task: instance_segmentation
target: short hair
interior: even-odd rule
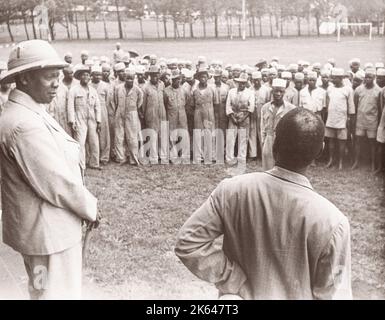
[[[320,117],[314,113],[304,108],[298,107],[288,112],[278,123],[276,129],[276,135],[273,148],[274,159],[282,165],[285,165],[291,168],[303,168],[307,166],[319,155],[322,150],[324,137],[325,127]]]

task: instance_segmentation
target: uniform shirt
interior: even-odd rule
[[[365,85],[359,85],[354,92],[354,98],[357,108],[356,127],[360,129],[369,130],[377,130],[380,107],[381,88],[375,84],[372,88],[368,89]]]
[[[253,113],[255,106],[255,97],[253,91],[247,88],[241,91],[236,88],[234,88],[229,91],[226,103],[226,114],[229,115],[233,112],[236,116],[244,112],[248,112]]]
[[[355,114],[355,109],[353,97],[353,90],[351,87],[345,86],[338,88],[334,86],[330,86],[327,90],[327,94],[329,101],[327,108],[328,114],[326,123],[326,127],[338,129],[342,129],[346,128],[347,121],[348,115]]]
[[[89,120],[94,120],[97,122],[101,122],[101,109],[100,102],[97,91],[89,85],[85,88],[79,84],[71,88],[69,92],[68,103],[68,122],[83,122]]]
[[[171,85],[164,90],[164,102],[169,123],[170,132],[175,129],[180,129],[182,128],[187,129],[187,119],[185,107],[186,105],[187,95],[184,90],[180,87],[175,89]]]
[[[299,92],[296,88],[288,86],[290,87],[286,88],[285,93],[283,99],[296,106],[299,106],[300,102],[300,90]]]
[[[233,79],[229,79],[226,83],[229,87],[230,89],[237,88],[238,88],[238,83]]]
[[[161,127],[161,122],[167,120],[166,112],[164,104],[164,91],[165,87],[162,81],[159,81],[157,87],[149,82],[144,86],[143,91],[143,109],[146,128],[150,128],[159,131]]]
[[[0,116],[1,116],[3,108],[8,99],[8,94],[9,93],[5,94],[1,92],[0,93]]]
[[[263,146],[265,139],[267,135],[271,135],[275,138],[275,130],[278,123],[281,118],[288,112],[297,107],[286,101],[283,101],[283,105],[278,108],[277,111],[272,101],[262,106],[261,113],[261,121],[260,119],[262,144]]]
[[[65,79],[63,79],[60,81],[63,85],[67,87],[68,90],[72,88],[74,86],[79,84],[79,80],[78,80],[74,78],[73,78],[72,82],[69,84],[63,81]]]
[[[135,85],[129,90],[126,88],[125,84],[121,84],[116,87],[115,94],[113,100],[116,105],[115,107],[116,113],[116,117],[123,117],[130,112],[136,111],[142,106],[143,102],[143,92],[139,87]]]
[[[317,87],[311,91],[310,92],[308,87],[304,87],[300,92],[300,102],[299,107],[302,107],[307,109],[313,112],[319,112],[323,110],[323,108],[326,108],[326,90],[320,87]]]
[[[271,171],[252,173],[223,180],[202,206],[185,223],[178,234],[175,252],[189,270],[199,278],[215,284],[221,294],[237,294],[246,299],[352,299],[351,274],[350,229],[348,220],[332,203],[315,192],[306,176],[276,166]],[[223,247],[212,243],[223,234]]]

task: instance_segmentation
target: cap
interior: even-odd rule
[[[171,73],[171,79],[173,79],[180,78],[181,76],[180,72],[177,68],[176,70],[172,70]]]
[[[376,72],[376,75],[379,76],[385,76],[385,68],[378,68]]]
[[[33,40],[23,41],[14,46],[11,51],[8,60],[7,68],[8,70],[2,73],[0,77],[0,82],[5,83],[9,83],[13,82],[16,75],[31,70],[52,67],[63,68],[68,65],[64,60],[59,57],[56,51],[49,42],[39,39]]]
[[[288,69],[288,71],[293,72],[297,72],[298,70],[298,64],[289,64]]]
[[[343,77],[345,75],[344,73],[344,69],[340,68],[332,68],[331,71],[331,75],[334,76],[339,76]]]
[[[91,68],[91,74],[94,73],[102,73],[102,67],[98,65],[93,65]]]
[[[73,75],[75,79],[80,80],[80,76],[85,72],[90,72],[90,67],[86,65],[79,65],[75,71],[74,70],[74,75]]]
[[[120,62],[114,65],[114,70],[117,71],[121,71],[125,69],[126,68],[124,63],[122,62]]]
[[[247,82],[249,78],[247,74],[248,73],[241,73],[239,77],[234,79],[237,82]]]
[[[161,73],[160,72],[160,67],[157,65],[151,65],[147,71],[146,73],[151,74]]]
[[[350,60],[349,63],[350,66],[354,64],[360,64],[360,59],[358,58],[354,58]]]
[[[252,73],[252,79],[261,79],[262,77],[262,73],[259,71],[255,71],[253,72]]]
[[[278,75],[278,73],[276,69],[275,68],[272,68],[268,69],[268,74],[271,75]]]
[[[80,54],[81,55],[87,55],[88,57],[89,53],[87,50],[82,50]]]
[[[376,69],[374,68],[367,68],[365,71],[365,75],[371,75],[375,76],[376,74]]]
[[[292,79],[292,73],[287,71],[285,71],[281,73],[281,78],[284,79],[288,79],[288,80]]]
[[[312,79],[317,80],[318,76],[317,72],[311,71],[308,73],[308,79]]]
[[[294,78],[296,80],[304,80],[305,76],[304,77],[304,73],[300,72],[296,72],[298,73],[295,73]]]
[[[272,83],[272,87],[277,87],[286,88],[287,83],[286,80],[277,78],[275,79],[274,79]]]
[[[125,71],[124,69],[126,75],[129,76],[134,77],[136,73],[136,70],[134,68],[130,67],[126,68],[125,67]]]
[[[363,80],[365,76],[365,72],[361,70],[359,70],[354,74],[353,78],[355,78]]]

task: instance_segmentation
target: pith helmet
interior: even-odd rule
[[[22,41],[12,48],[9,57],[7,67],[8,65],[8,71],[2,73],[0,77],[0,83],[10,83],[14,81],[14,77],[19,74],[28,71],[39,69],[56,67],[61,69],[68,65],[58,55],[56,51],[47,41],[38,39],[34,40]]]

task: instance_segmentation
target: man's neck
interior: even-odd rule
[[[207,88],[207,83],[203,84],[204,83],[199,83],[199,88],[203,89]]]
[[[293,168],[284,164],[282,164],[277,161],[275,165],[279,167],[296,173],[306,176],[307,168],[308,167],[302,168]]]
[[[280,107],[284,105],[284,101],[282,100],[278,101],[273,101],[272,104],[277,107]]]
[[[372,85],[365,84],[365,87],[368,89],[372,89],[374,87],[374,83],[370,84]]]

